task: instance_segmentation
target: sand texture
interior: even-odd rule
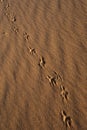
[[[87,130],[87,0],[0,0],[0,130]]]

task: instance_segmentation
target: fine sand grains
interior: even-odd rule
[[[87,130],[87,105],[86,101],[87,97],[87,57],[87,24],[86,20],[87,8],[87,0],[21,0],[0,0],[0,130]]]

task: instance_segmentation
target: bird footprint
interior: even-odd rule
[[[60,87],[61,89],[61,94],[60,94],[63,100],[66,101],[67,101],[68,97],[68,93],[65,89],[65,87],[61,85]]]
[[[29,33],[28,35],[25,31],[23,34],[24,39],[27,41],[29,40]]]
[[[28,47],[28,51],[29,49],[30,54],[35,54],[36,52],[35,48]]]
[[[50,84],[50,85],[55,86],[56,85],[56,81],[55,77],[54,77],[47,75],[47,77],[46,77],[48,80]]]
[[[70,116],[67,116],[66,112],[64,110],[60,112],[62,113],[61,114],[63,122],[66,126],[67,127],[69,127],[70,129],[72,122],[72,120]]]
[[[39,60],[39,64],[38,64],[42,69],[44,67],[46,63],[44,57],[42,56]]]

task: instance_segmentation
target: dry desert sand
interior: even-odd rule
[[[87,66],[87,0],[0,0],[0,130],[87,130]]]

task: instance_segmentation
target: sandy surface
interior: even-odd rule
[[[87,0],[0,0],[0,130],[70,130],[87,130],[87,66]]]

